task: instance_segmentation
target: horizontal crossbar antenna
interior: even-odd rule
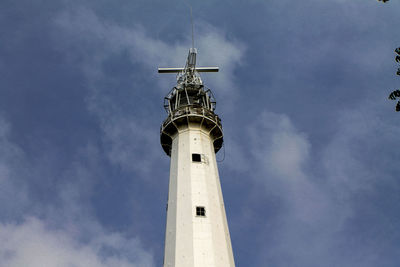
[[[158,73],[177,73],[181,72],[186,69],[184,68],[158,68]],[[197,67],[194,69],[198,72],[217,72],[219,71],[219,67]]]

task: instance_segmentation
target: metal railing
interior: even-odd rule
[[[162,125],[161,130],[165,128],[170,122],[182,117],[189,116],[201,116],[210,120],[216,124],[220,127],[222,127],[220,118],[213,112],[202,107],[197,107],[193,105],[187,105],[189,106],[180,107],[179,109],[172,111]]]

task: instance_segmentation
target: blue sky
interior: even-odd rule
[[[195,25],[195,45],[198,49],[198,65],[220,67],[220,73],[201,75],[205,84],[213,90],[224,129],[225,151],[218,152],[220,174],[235,258],[237,266],[355,267],[395,267],[400,261],[400,133],[399,114],[394,111],[396,102],[387,99],[390,92],[399,87],[393,50],[400,45],[398,34],[400,2],[393,0],[385,4],[372,0],[315,0],[225,1],[192,1]],[[159,128],[166,115],[162,105],[164,97],[175,84],[175,76],[157,74],[157,66],[183,66],[191,40],[189,11],[185,1],[103,0],[37,0],[1,0],[0,7],[0,267],[43,266],[104,266],[149,267],[162,265],[169,169],[169,160],[159,145]]]

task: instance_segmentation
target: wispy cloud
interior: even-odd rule
[[[88,44],[96,44],[95,48],[99,51],[90,51],[93,53],[84,55],[86,62],[79,66],[84,68],[88,76],[93,79],[98,79],[102,77],[101,69],[101,65],[105,59],[114,53],[124,51],[128,52],[129,57],[132,62],[140,62],[150,76],[155,76],[156,71],[158,66],[168,66],[183,67],[185,63],[188,50],[191,46],[191,42],[188,38],[184,42],[170,43],[151,37],[143,26],[138,25],[133,28],[128,28],[104,21],[101,21],[97,15],[90,9],[81,8],[76,10],[62,13],[56,20],[56,24],[66,33],[64,40],[60,40],[60,45],[66,48],[73,48],[77,49]],[[229,96],[236,87],[232,84],[235,79],[233,73],[235,68],[239,65],[243,63],[243,57],[245,50],[245,45],[237,40],[228,40],[224,32],[204,22],[200,21],[198,27],[198,36],[196,36],[196,46],[199,50],[198,65],[215,65],[221,67],[221,73],[214,78],[209,78],[214,81],[220,90],[229,92]],[[164,83],[160,87],[163,91],[172,86],[170,83],[166,84],[164,79]]]
[[[255,182],[262,184],[268,193],[278,196],[283,199],[290,208],[289,212],[298,220],[304,222],[309,222],[315,220],[326,207],[326,200],[319,188],[312,181],[307,172],[310,156],[311,145],[305,133],[299,132],[295,127],[288,116],[283,114],[278,114],[264,111],[259,117],[249,128],[250,151],[254,160],[254,164],[251,168],[255,170],[254,175]]]
[[[0,116],[0,204],[0,218],[9,219],[13,219],[26,209],[29,206],[28,195],[23,179],[22,173],[24,173],[25,164],[24,163],[24,154],[23,150],[10,140],[11,128],[10,124],[5,119]]]
[[[264,171],[270,172],[275,176],[285,179],[295,179],[299,177],[304,177],[303,164],[308,161],[309,155],[310,145],[305,134],[297,131],[287,115],[273,113],[264,111],[252,125],[249,130],[253,148],[252,152],[254,157],[258,160]]]
[[[378,239],[395,230],[392,223],[387,221],[380,213],[385,214],[385,210],[377,211],[369,207],[377,204],[372,200],[381,192],[379,188],[383,183],[398,188],[399,182],[395,174],[400,172],[397,162],[400,153],[392,145],[385,142],[400,134],[399,126],[391,123],[388,118],[383,118],[380,107],[383,103],[375,103],[371,100],[366,100],[353,108],[342,111],[333,123],[336,125],[335,132],[324,142],[324,146],[313,147],[307,133],[298,131],[289,116],[265,111],[247,127],[249,132],[242,138],[249,141],[245,148],[239,144],[239,154],[248,155],[246,170],[241,172],[263,187],[257,187],[256,191],[263,189],[266,194],[264,201],[275,201],[271,203],[265,203],[260,199],[256,202],[257,208],[279,204],[279,210],[271,210],[265,219],[265,236],[269,238],[264,243],[263,253],[260,254],[259,265],[266,261],[271,265],[288,265],[296,264],[314,266],[375,266],[386,253],[375,244],[363,241],[368,235]],[[364,229],[369,225],[382,224],[380,230],[375,228],[368,231],[353,232],[354,222],[363,218],[365,211],[374,214],[374,218],[359,224]],[[245,212],[241,224],[245,224],[254,220],[252,213]],[[383,151],[392,151],[390,160],[385,156]],[[389,242],[381,245],[389,249],[393,245]],[[356,251],[347,252],[356,247]]]
[[[127,236],[123,233],[109,231],[103,227],[93,214],[93,209],[90,201],[98,172],[101,168],[98,161],[98,152],[92,145],[77,152],[76,159],[62,174],[63,178],[52,190],[56,197],[46,204],[37,200],[37,195],[29,193],[35,186],[30,180],[41,170],[28,171],[30,164],[24,156],[24,150],[10,140],[9,136],[12,131],[11,125],[0,117],[0,193],[1,201],[0,208],[1,212],[0,223],[0,267],[35,266],[42,266],[46,264],[52,266],[122,266],[130,267],[139,266],[154,266],[152,254],[143,248],[138,238]],[[44,189],[50,186],[44,184],[49,181],[54,182],[54,178],[48,177],[43,177],[42,181]],[[34,168],[40,169],[39,165]]]
[[[1,259],[0,266],[5,267],[12,267],[29,266],[34,267],[45,266],[53,266],[68,267],[72,266],[93,267],[109,266],[136,267],[149,267],[154,266],[151,254],[143,250],[139,242],[135,239],[128,239],[117,233],[111,233],[99,232],[83,242],[78,237],[75,233],[70,231],[50,228],[41,220],[34,218],[27,218],[24,222],[17,224],[0,224],[0,257]]]

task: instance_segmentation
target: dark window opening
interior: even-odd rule
[[[205,207],[196,207],[196,216],[200,216],[205,217]]]
[[[202,155],[193,153],[192,156],[192,161],[195,162],[201,162],[201,156]]]

